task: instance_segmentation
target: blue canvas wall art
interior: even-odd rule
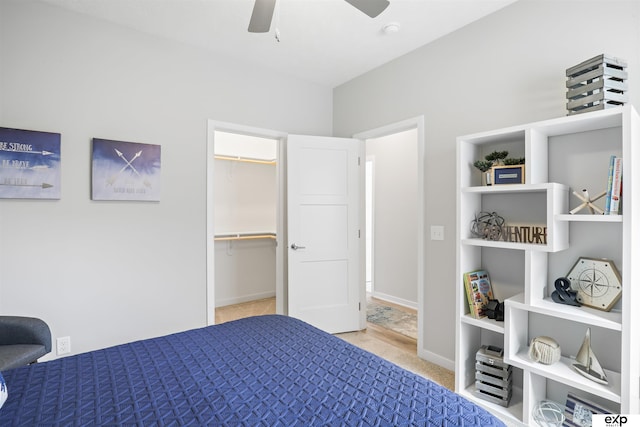
[[[0,198],[41,199],[60,199],[61,189],[61,173],[60,169],[61,149],[61,134],[55,133],[7,128],[0,128]]]
[[[94,138],[92,154],[92,200],[120,200],[159,201],[161,186],[161,149],[160,145],[126,142]]]

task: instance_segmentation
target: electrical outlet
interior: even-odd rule
[[[71,351],[70,337],[68,336],[66,337],[61,337],[57,338],[56,342],[57,346],[57,355],[61,355],[70,353]]]
[[[431,226],[431,240],[444,240],[444,226],[437,226],[433,225],[435,226]]]

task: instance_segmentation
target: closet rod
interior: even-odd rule
[[[214,158],[220,160],[236,161],[243,162],[251,163],[266,164],[275,165],[277,160],[270,160],[253,158],[237,156],[215,155],[214,154]]]
[[[244,240],[257,239],[276,239],[276,233],[234,233],[232,234],[226,234],[216,235],[214,238],[215,241]]]

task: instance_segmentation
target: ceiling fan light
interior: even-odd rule
[[[399,24],[395,22],[391,22],[384,25],[382,29],[385,34],[393,34],[399,32],[400,28]]]

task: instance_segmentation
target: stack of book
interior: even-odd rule
[[[485,309],[490,299],[494,299],[492,288],[488,272],[484,270],[478,270],[463,274],[463,280],[471,316],[477,319],[486,317]]]
[[[622,213],[622,158],[612,155],[610,158],[608,179],[604,213],[606,215],[618,215]]]

